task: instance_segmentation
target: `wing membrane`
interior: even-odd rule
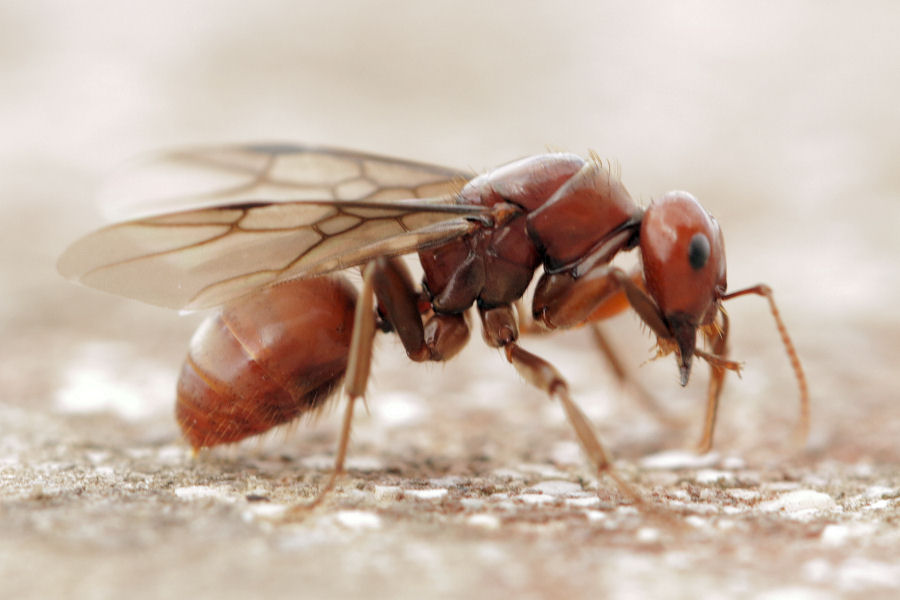
[[[343,151],[307,147],[259,146],[199,150],[169,154],[153,164],[180,165],[205,176],[187,187],[169,186],[165,196],[148,194],[145,186],[137,195],[143,208],[153,205],[156,214],[103,228],[74,243],[61,257],[58,267],[63,275],[99,289],[162,306],[189,310],[214,306],[268,284],[352,266],[379,255],[405,253],[459,236],[478,227],[477,220],[484,208],[458,204],[455,192],[463,180],[459,172],[434,166]],[[191,210],[159,213],[163,206],[194,206]],[[317,194],[316,200],[285,201],[292,195]],[[281,197],[263,200],[257,195],[278,189]],[[444,194],[427,198],[424,194]]]
[[[278,144],[205,147],[170,151],[133,162],[106,181],[101,199],[117,221],[177,211],[263,200],[270,202],[287,201],[375,201],[438,197],[457,192],[472,174],[439,166],[326,147]]]

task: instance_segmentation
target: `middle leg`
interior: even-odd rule
[[[615,482],[619,489],[636,504],[644,504],[641,496],[614,469],[606,452],[587,417],[570,395],[568,384],[558,371],[552,364],[536,355],[525,350],[517,344],[518,330],[512,306],[506,305],[487,309],[479,308],[485,340],[490,346],[503,349],[508,360],[526,381],[562,404],[566,416],[574,430],[584,451],[597,470],[598,476],[606,475]]]

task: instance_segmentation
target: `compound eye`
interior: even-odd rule
[[[693,269],[698,270],[702,269],[707,264],[710,253],[710,243],[707,237],[701,233],[696,233],[691,239],[689,243],[688,254],[688,259],[690,264]]]

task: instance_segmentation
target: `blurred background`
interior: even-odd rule
[[[380,153],[478,171],[548,149],[597,154],[619,165],[626,187],[643,204],[671,189],[689,189],[720,221],[726,238],[730,288],[770,283],[809,375],[813,401],[812,454],[820,459],[879,465],[897,461],[900,328],[897,264],[900,218],[900,5],[891,1],[853,2],[449,2],[164,1],[136,2],[9,0],[0,3],[0,229],[0,460],[10,464],[51,443],[151,444],[178,440],[171,414],[172,386],[196,319],[74,286],[55,273],[55,259],[72,240],[104,223],[96,197],[105,175],[134,155],[171,146],[259,141],[311,142]],[[376,367],[371,417],[358,424],[356,441],[377,456],[402,452],[403,443],[440,444],[444,456],[462,452],[473,434],[490,449],[515,455],[547,436],[569,435],[556,409],[528,390],[495,353],[482,349],[477,338],[459,359],[445,366],[410,366],[394,343],[385,339]],[[632,459],[662,448],[690,448],[699,432],[706,375],[698,369],[688,391],[680,390],[671,358],[640,367],[653,343],[631,315],[612,322],[610,333],[643,383],[688,425],[674,432],[647,418],[600,368],[585,333],[537,340],[530,346],[560,366],[614,453]],[[789,434],[797,416],[795,384],[764,301],[748,297],[731,303],[734,357],[745,362],[745,375],[726,387],[717,448],[773,461],[793,452]],[[307,428],[276,440],[288,455],[303,455]],[[390,428],[411,415],[424,427],[423,440]],[[473,423],[476,433],[453,430]],[[334,415],[321,426],[333,432]]]

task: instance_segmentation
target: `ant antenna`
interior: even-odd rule
[[[760,284],[755,286],[722,295],[721,300],[728,300],[741,296],[751,294],[763,296],[768,300],[769,306],[795,375],[798,384],[800,395],[800,421],[797,426],[796,437],[800,443],[805,442],[808,436],[810,415],[808,385],[804,372],[794,345],[781,318],[780,313],[774,301],[773,293],[770,287],[764,284]]]

